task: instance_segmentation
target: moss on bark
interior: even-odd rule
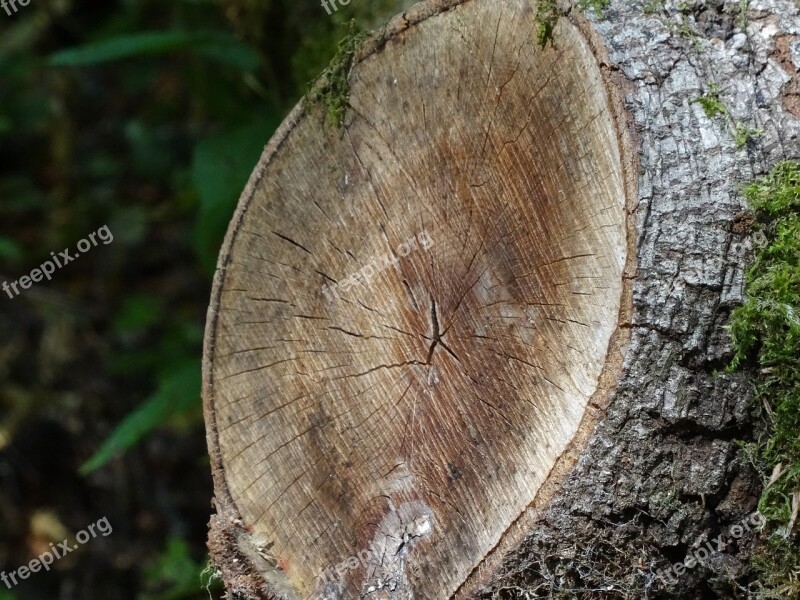
[[[762,551],[756,555],[755,565],[761,576],[764,598],[800,597],[800,548],[795,526],[800,493],[800,162],[785,161],[777,165],[771,173],[746,187],[743,193],[755,211],[754,239],[757,246],[754,261],[747,273],[747,301],[732,314],[731,330],[736,351],[731,369],[748,365],[755,369],[757,394],[763,403],[769,423],[769,435],[746,447],[765,480],[765,489],[758,507],[768,520]]]

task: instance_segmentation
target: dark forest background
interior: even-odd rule
[[[106,516],[114,533],[94,538],[44,572],[36,573],[10,590],[0,582],[0,600],[58,599],[163,600],[218,598],[222,592],[209,577],[205,544],[212,492],[200,397],[201,340],[216,256],[238,197],[270,134],[336,52],[337,42],[352,28],[370,29],[401,8],[402,0],[354,0],[330,14],[315,0],[121,0],[111,1],[33,0],[10,16],[0,8],[0,284],[18,280],[49,259],[107,224],[115,241],[99,245],[13,299],[0,291],[0,570],[10,572]]]

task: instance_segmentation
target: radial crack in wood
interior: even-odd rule
[[[350,106],[342,131],[328,126],[322,108],[296,109],[270,143],[243,196],[221,256],[210,309],[206,342],[204,394],[218,515],[213,521],[209,548],[230,589],[261,598],[384,598],[438,600],[464,594],[524,529],[525,517],[562,475],[593,424],[589,403],[600,406],[617,373],[624,340],[619,321],[628,311],[630,160],[616,100],[585,33],[565,18],[556,26],[554,47],[542,49],[535,43],[535,4],[528,0],[428,2],[395,21],[361,53],[351,74]]]

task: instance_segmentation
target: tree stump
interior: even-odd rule
[[[737,184],[797,149],[798,122],[781,104],[782,68],[769,56],[779,32],[798,32],[797,10],[788,1],[765,0],[740,38],[719,7],[687,13],[667,4],[650,16],[636,2],[614,2],[603,19],[572,9],[553,14],[552,38],[543,48],[535,39],[547,12],[533,0],[428,0],[396,18],[362,45],[341,75],[350,89],[341,129],[332,125],[323,107],[307,101],[293,111],[270,142],[241,199],[221,254],[209,311],[204,364],[204,401],[216,496],[209,546],[229,591],[251,599],[442,599],[559,592],[602,598],[643,598],[675,586],[694,597],[710,571],[732,580],[745,574],[746,543],[721,553],[726,558],[669,583],[657,570],[752,509],[758,486],[736,460],[734,439],[749,432],[746,388],[736,376],[713,376],[731,350],[724,326],[729,310],[740,301],[747,242]],[[724,76],[730,86],[719,86],[729,122],[708,117],[696,101],[710,81]],[[735,140],[739,122],[762,127],[759,142]],[[697,38],[672,26],[683,17]]]

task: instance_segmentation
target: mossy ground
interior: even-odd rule
[[[748,448],[754,463],[763,473],[766,488],[758,506],[769,522],[763,545],[754,560],[762,588],[759,592],[762,598],[800,598],[800,544],[792,515],[800,485],[800,162],[786,161],[777,165],[771,173],[746,187],[743,193],[755,211],[754,239],[757,246],[753,263],[746,274],[747,300],[732,314],[731,329],[736,352],[730,368],[750,367],[755,370],[757,396],[764,406],[769,423],[769,434]]]

